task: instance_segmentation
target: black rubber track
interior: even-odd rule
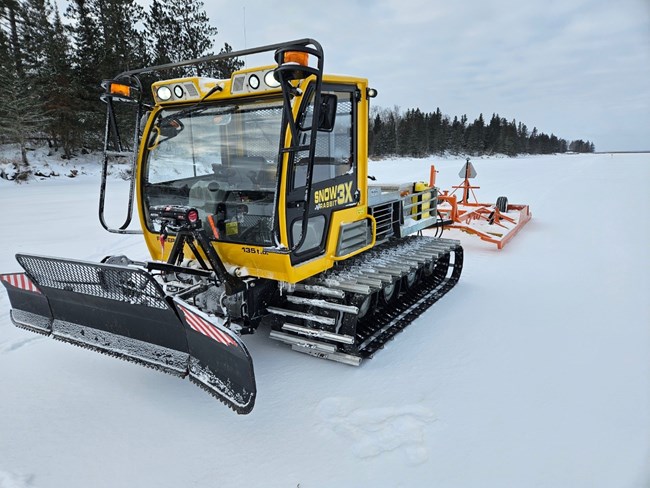
[[[455,286],[461,275],[463,263],[463,250],[460,245],[450,251],[450,255],[439,258],[434,272],[431,276],[422,278],[418,286],[411,290],[403,292],[395,304],[379,306],[376,311],[363,318],[357,326],[356,344],[360,347],[356,355],[365,358],[369,358],[397,334],[404,329]],[[447,277],[448,266],[453,266],[451,274]],[[453,263],[450,264],[451,253],[453,253]]]

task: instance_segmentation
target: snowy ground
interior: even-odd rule
[[[457,287],[410,326],[373,359],[356,368],[299,355],[266,337],[267,330],[245,338],[255,362],[259,398],[252,414],[239,417],[188,382],[17,329],[10,323],[6,293],[0,291],[0,488],[89,487],[353,487],[650,487],[650,236],[649,209],[650,154],[475,159],[479,197],[490,202],[505,194],[511,203],[530,203],[533,219],[502,252],[472,236],[460,235],[466,251],[465,271]],[[145,249],[139,238],[104,233],[96,218],[98,178],[95,174],[71,179],[62,177],[20,185],[0,180],[0,272],[20,271],[12,255],[20,251],[95,260],[116,252],[144,259]],[[427,178],[430,161],[398,159],[371,164],[371,172],[383,183]],[[463,159],[437,161],[439,187],[456,185]],[[110,207],[116,224],[122,214]],[[125,183],[112,181],[123,195]]]

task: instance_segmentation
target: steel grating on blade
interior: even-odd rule
[[[87,295],[160,309],[169,309],[168,305],[152,277],[142,270],[113,265],[75,261],[27,255],[18,255],[17,259],[30,276],[38,285]]]

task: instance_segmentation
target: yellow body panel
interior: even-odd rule
[[[373,236],[371,245],[352,254],[356,254],[374,245],[375,222],[367,212],[367,156],[368,152],[367,139],[368,101],[365,95],[367,87],[367,79],[342,76],[326,76],[322,77],[324,83],[331,83],[353,85],[363,94],[357,104],[356,145],[355,150],[357,157],[356,183],[359,194],[359,200],[357,205],[332,212],[324,253],[308,261],[293,266],[289,255],[270,251],[260,246],[219,241],[212,244],[229,272],[235,272],[240,276],[250,276],[294,283],[301,281],[332,267],[335,262],[346,257],[335,255],[341,224],[354,222],[365,219],[371,219]],[[222,87],[221,91],[216,91],[206,99],[210,101],[246,96],[255,96],[280,93],[280,89],[269,89],[260,93],[231,94],[232,79],[241,73],[263,72],[273,67],[243,69],[234,73],[231,80],[212,80],[194,77],[157,82],[152,87],[154,94],[159,86],[181,84],[191,82],[199,92],[199,97],[192,100],[187,100],[188,104],[196,103],[217,84]],[[170,253],[173,243],[173,236],[167,239],[163,253],[159,234],[149,231],[146,226],[142,198],[142,171],[146,148],[142,142],[139,150],[136,183],[139,215],[147,247],[154,260],[165,260]],[[288,162],[289,154],[284,154],[280,169],[281,183],[278,208],[285,209],[289,166]],[[282,209],[279,213],[279,227],[282,246],[288,249],[287,221]],[[171,103],[177,105],[179,100],[158,104],[150,116],[144,129],[144,134],[147,134],[158,110]],[[303,95],[294,98],[293,105],[294,115],[299,109]],[[312,81],[311,77],[301,81],[299,86],[304,94],[308,85]],[[190,250],[186,249],[186,256],[191,256]]]

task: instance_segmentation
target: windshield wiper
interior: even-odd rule
[[[176,134],[185,128],[179,119],[192,115],[200,113],[210,108],[202,104],[208,97],[217,92],[223,90],[223,87],[219,84],[215,84],[199,101],[192,105],[173,114],[168,115],[160,120],[157,125],[160,128],[167,126],[172,126],[176,129]],[[229,107],[224,107],[225,111],[216,113],[213,115],[223,115],[228,113],[232,113],[239,107],[235,106],[227,106]]]
[[[208,97],[217,92],[223,90],[223,87],[217,84],[209,90],[200,100],[200,101],[192,105],[173,114],[161,119],[161,123],[169,119],[170,120],[173,118],[184,117],[195,113],[199,113],[209,108],[201,104],[208,98]]]
[[[238,110],[239,106],[233,105],[222,107],[220,111],[212,107],[196,104],[161,118],[155,126],[159,130],[160,134],[168,138],[174,137],[184,130],[184,125],[181,119],[200,114],[210,109],[209,116],[217,117],[231,114]]]

